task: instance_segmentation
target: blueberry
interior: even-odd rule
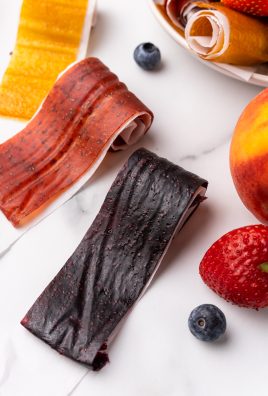
[[[225,333],[226,329],[226,320],[225,316],[221,310],[215,306],[211,304],[204,304],[195,308],[191,313],[188,320],[188,325],[191,332],[194,336],[200,340],[209,342],[217,340],[221,336]]]
[[[147,42],[149,43],[143,43],[136,47],[135,51],[134,52],[134,58],[136,62],[139,66],[145,70],[152,70],[156,69],[159,65],[161,60],[161,55],[159,50],[154,44]]]

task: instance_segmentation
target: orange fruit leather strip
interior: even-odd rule
[[[229,46],[225,52],[219,57],[215,57],[215,59],[209,59],[219,62],[237,65],[252,65],[267,62],[268,60],[268,24],[256,18],[242,14],[217,3],[210,4],[199,2],[195,4],[204,10],[207,9],[218,10],[226,16],[230,25],[230,41]],[[193,31],[193,35],[200,35],[199,31]]]
[[[73,66],[62,75],[56,83],[44,102],[40,110],[22,131],[0,146],[0,208],[8,219],[17,227],[24,219],[69,187],[95,163],[113,137],[118,133],[119,129],[134,117],[149,117],[152,122],[152,113],[147,108],[135,95],[128,91],[127,87],[96,58],[87,58]]]
[[[32,117],[53,85],[59,73],[63,70],[71,63],[75,61],[80,43],[88,2],[87,0],[24,0],[22,5],[15,49],[11,57],[9,65],[4,74],[0,88],[0,115],[23,119],[28,119]]]

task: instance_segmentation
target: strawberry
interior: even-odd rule
[[[266,0],[221,0],[221,3],[240,12],[242,12],[250,14],[256,16],[261,16],[263,17],[268,16],[268,1]]]
[[[204,282],[215,292],[229,302],[245,307],[258,309],[268,306],[268,227],[263,225],[254,225],[236,229],[224,235],[211,246],[206,253],[201,261],[199,271]]]

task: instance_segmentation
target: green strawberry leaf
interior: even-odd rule
[[[261,264],[260,263],[259,267],[261,270],[262,271],[268,273],[268,262],[265,262]]]

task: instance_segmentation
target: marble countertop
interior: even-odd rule
[[[243,108],[261,89],[223,76],[200,63],[172,41],[157,23],[145,1],[99,0],[98,19],[90,41],[89,53],[102,59],[155,113],[155,121],[148,135],[136,146],[127,151],[108,155],[91,181],[75,196],[63,206],[22,237],[0,260],[0,308],[1,316],[0,339],[0,396],[68,396],[178,396],[238,396],[267,395],[266,376],[268,368],[265,351],[268,340],[268,312],[242,309],[227,303],[211,292],[202,282],[198,273],[199,262],[209,246],[224,233],[239,226],[257,223],[256,219],[244,208],[237,195],[230,176],[228,161],[230,138],[236,122]],[[141,145],[209,180],[208,198],[173,241],[158,273],[147,292],[131,314],[110,349],[110,364],[99,373],[92,373],[56,353],[24,330],[19,322],[36,298],[63,265],[79,243],[95,216],[118,170],[132,151]],[[208,344],[197,341],[190,333],[187,326],[188,315],[193,308],[201,303],[213,303],[222,309],[227,319],[227,336],[220,343]],[[133,60],[133,49],[142,41],[153,41],[161,50],[164,65],[160,71],[150,73],[140,70]],[[1,134],[5,131],[8,121],[0,120]],[[0,32],[4,34],[4,28],[13,29],[5,23]]]

